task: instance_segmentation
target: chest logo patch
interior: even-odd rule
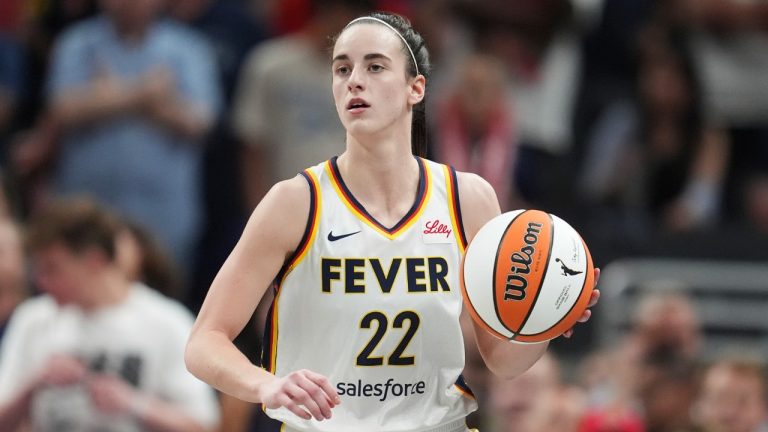
[[[435,243],[451,243],[451,236],[453,232],[449,225],[442,222],[436,218],[434,219],[429,219],[425,224],[422,232],[422,236],[424,243],[432,244]]]

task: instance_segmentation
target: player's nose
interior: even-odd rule
[[[364,90],[365,86],[365,77],[362,69],[356,66],[350,73],[347,84],[349,91],[357,91]]]

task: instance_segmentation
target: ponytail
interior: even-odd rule
[[[425,99],[413,106],[412,115],[411,142],[412,153],[417,156],[424,158],[427,156],[428,132],[426,113],[426,102]]]

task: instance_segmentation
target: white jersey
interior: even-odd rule
[[[264,367],[280,377],[301,369],[308,369],[327,376],[340,395],[341,403],[333,409],[333,418],[321,422],[301,419],[286,409],[266,410],[270,416],[285,423],[284,430],[319,431],[442,431],[465,430],[464,417],[477,408],[474,397],[460,375],[464,365],[463,341],[459,321],[462,304],[459,282],[459,265],[466,242],[461,224],[455,171],[445,166],[419,158],[420,180],[415,203],[401,221],[391,228],[384,227],[366,212],[346,187],[333,158],[302,173],[311,188],[311,209],[305,234],[295,254],[288,260],[279,277],[265,338]]]

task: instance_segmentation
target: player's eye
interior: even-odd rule
[[[344,65],[339,65],[341,66],[337,66],[335,69],[336,74],[341,75],[348,75],[351,70],[348,66]]]
[[[385,69],[384,68],[382,65],[374,63],[369,66],[369,70],[373,72],[379,72]]]

